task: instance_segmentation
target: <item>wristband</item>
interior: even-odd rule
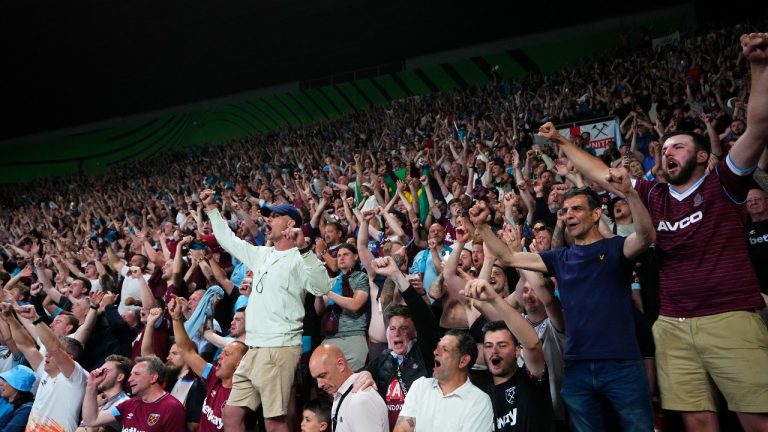
[[[98,310],[98,305],[92,305],[94,304],[90,305],[90,309],[97,310]]]
[[[35,326],[40,323],[44,321],[44,318],[41,316],[42,317],[38,317],[36,320],[32,321],[32,325]]]
[[[303,255],[307,253],[311,250],[312,246],[310,245],[308,245],[308,246],[302,249],[299,249],[300,254]]]

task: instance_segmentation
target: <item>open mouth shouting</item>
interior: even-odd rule
[[[393,351],[398,352],[402,350],[405,346],[405,341],[401,339],[393,339],[392,341],[392,345]]]
[[[675,175],[678,171],[680,166],[678,162],[673,159],[668,159],[666,166],[666,171],[671,175]]]
[[[503,359],[498,355],[493,355],[490,359],[489,364],[490,364],[492,368],[497,368],[501,366]]]

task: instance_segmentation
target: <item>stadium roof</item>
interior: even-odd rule
[[[406,58],[636,12],[638,4],[612,1],[582,2],[547,1],[541,2],[495,2],[491,4],[448,1],[415,1],[365,2],[345,0],[326,2],[300,0],[288,1],[264,1],[195,2],[172,0],[137,2],[4,2],[0,8],[0,36],[4,67],[0,88],[6,110],[0,141],[230,95],[284,83],[320,78],[341,72],[359,70],[378,65],[397,64]],[[683,2],[652,0],[641,3],[644,10]]]

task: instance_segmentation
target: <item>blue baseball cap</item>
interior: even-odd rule
[[[4,379],[8,384],[18,391],[24,391],[28,392],[32,390],[33,385],[36,379],[36,375],[29,367],[22,365],[18,365],[7,371],[0,373],[0,378]]]
[[[293,206],[289,204],[279,204],[277,205],[267,206],[263,206],[260,210],[261,214],[266,217],[270,216],[273,213],[277,215],[282,215],[289,216],[295,223],[295,228],[300,228],[303,224],[303,220],[300,212]]]

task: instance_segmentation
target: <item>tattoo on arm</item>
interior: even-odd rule
[[[554,249],[566,246],[564,245],[564,228],[560,228],[556,226],[553,233],[551,243],[551,248]]]

